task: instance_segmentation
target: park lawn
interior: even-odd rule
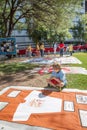
[[[0,63],[0,75],[4,75],[2,76],[9,74],[20,72],[22,72],[26,70],[32,69],[36,67],[38,67],[38,65],[31,64],[27,63],[28,64],[18,63],[7,63],[9,64],[5,63]],[[69,74],[65,75],[67,76],[67,82],[68,80],[67,88],[73,88],[80,89],[84,90],[83,89],[87,90],[87,75],[79,74]],[[73,66],[82,67],[87,69],[87,53],[75,53],[72,55],[79,59],[82,63],[83,64],[69,64],[69,66]],[[48,77],[47,75],[46,79]]]
[[[68,73],[67,78],[68,83],[67,88],[74,88],[78,89],[87,90],[87,75],[75,74],[69,74]]]
[[[38,65],[26,63],[27,64],[19,63],[1,63],[0,66],[0,74],[4,75],[9,74],[20,72],[27,70],[30,70],[36,67],[38,67]]]
[[[80,60],[82,63],[83,64],[74,64],[71,66],[76,66],[86,68],[87,70],[87,53],[79,52],[81,53],[74,53],[73,56]]]
[[[68,85],[67,86],[68,88],[72,88],[83,89],[87,90],[87,75],[79,74],[67,74]],[[87,53],[81,53],[83,52],[79,53],[74,53],[73,56],[79,59],[82,63],[83,64],[73,64],[69,66],[74,66],[86,68],[87,70]]]

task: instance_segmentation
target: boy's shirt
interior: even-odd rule
[[[66,76],[64,72],[61,70],[58,72],[53,71],[51,75],[51,77],[54,77],[60,79],[64,84],[65,86],[67,83]]]

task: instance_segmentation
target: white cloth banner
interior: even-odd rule
[[[73,57],[67,57],[53,58],[33,58],[29,60],[22,61],[22,63],[34,63],[37,64],[35,63],[42,64],[54,64],[52,63],[56,61],[60,64],[81,64],[81,61],[76,58],[72,56]]]
[[[27,121],[31,114],[34,113],[44,113],[48,112],[46,113],[57,112],[61,112],[62,101],[63,100],[59,98],[55,98],[43,95],[42,92],[36,91],[35,90],[33,91],[25,98],[25,102],[24,103],[20,103],[14,114],[13,119],[13,121]]]
[[[70,74],[82,74],[87,75],[87,70],[85,68],[79,67],[62,67],[62,69],[65,73]],[[51,73],[53,70],[53,68],[51,67],[45,67],[38,70],[39,75],[40,74],[47,73]]]

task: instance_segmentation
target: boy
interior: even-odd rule
[[[53,71],[49,80],[48,81],[48,85],[51,86],[60,88],[60,90],[66,86],[67,82],[65,73],[61,70],[61,66],[59,64],[55,63],[54,65],[53,63]]]

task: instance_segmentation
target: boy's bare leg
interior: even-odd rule
[[[47,80],[48,84],[49,84],[54,87],[56,87],[56,85],[52,83],[50,79]]]
[[[56,85],[55,85],[50,81],[48,82],[51,86],[56,87]]]
[[[52,79],[53,79],[59,83],[60,85],[61,81],[57,78],[53,77]]]
[[[64,85],[65,84],[58,79],[54,77],[52,78],[47,80],[48,84],[49,84],[54,87],[59,88],[60,92],[61,90]],[[56,84],[53,84],[51,80],[54,79],[55,80],[59,83],[55,85]]]

